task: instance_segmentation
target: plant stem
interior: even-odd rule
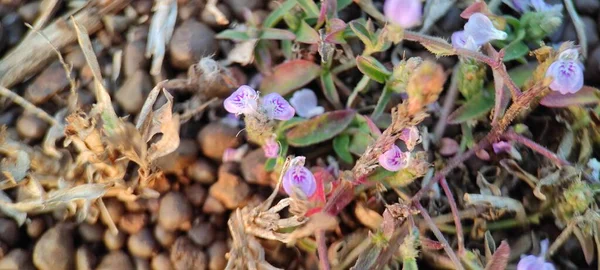
[[[317,248],[319,260],[320,269],[323,270],[329,270],[330,268],[329,261],[328,263],[327,248],[326,243],[325,234],[324,230],[318,230],[315,232],[316,238],[317,244],[318,244]]]
[[[461,221],[458,210],[456,202],[452,193],[449,187],[445,178],[440,179],[440,184],[445,193],[449,203],[454,221],[456,228],[457,233],[456,233],[458,244],[458,254],[464,254],[464,238]]]
[[[54,126],[59,124],[56,119],[55,119],[50,115],[46,112],[36,106],[20,96],[12,91],[4,87],[0,86],[0,96],[4,96],[8,98],[18,105],[22,107],[24,110],[33,114],[37,117],[45,121],[51,125]]]
[[[438,240],[443,246],[444,250],[455,265],[456,269],[464,269],[459,259],[456,254],[447,241],[441,232],[431,218],[424,207],[418,202],[416,202],[415,205],[419,210],[425,221]]]
[[[563,166],[570,165],[569,162],[559,157],[553,152],[549,150],[543,146],[513,131],[508,131],[502,136],[509,140],[514,141],[523,145],[552,161],[554,164],[560,167]]]

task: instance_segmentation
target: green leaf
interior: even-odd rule
[[[316,78],[319,74],[321,70],[320,66],[311,61],[296,59],[280,64],[273,69],[272,73],[264,78],[261,84],[260,90],[265,94],[274,93],[278,93],[283,96],[289,94],[294,90],[299,88],[307,84]]]
[[[264,165],[265,171],[269,172],[273,171],[277,163],[277,158],[271,158],[267,159]]]
[[[271,53],[269,47],[269,43],[265,40],[257,40],[254,50],[254,63],[258,70],[263,74],[267,73],[271,70],[272,64],[272,60]]]
[[[349,23],[350,27],[356,36],[364,43],[366,47],[373,47],[373,39],[372,35],[367,29],[360,21],[355,20]]]
[[[374,58],[369,56],[357,56],[356,61],[358,69],[364,74],[368,76],[373,80],[383,84],[389,77],[392,73],[382,64]]]
[[[333,80],[333,76],[332,76],[331,72],[327,71],[328,72],[323,72],[320,77],[321,81],[321,85],[323,90],[323,92],[327,100],[336,108],[342,108],[338,93]]]
[[[349,147],[349,151],[354,154],[359,156],[363,154],[366,150],[366,149],[374,140],[370,134],[368,133],[362,132],[358,132],[352,136]]]
[[[333,138],[340,133],[345,130],[347,126],[351,123],[356,113],[354,110],[340,110],[328,112],[317,117],[306,121],[297,125],[287,133],[287,140],[290,145],[298,147],[311,145],[323,142]]]
[[[251,39],[247,32],[243,31],[229,30],[225,30],[220,33],[216,35],[216,38],[221,39],[227,39],[235,41],[246,41]]]
[[[294,117],[290,119],[289,120],[280,122],[276,130],[276,132],[278,135],[301,123],[305,121],[306,119],[299,117]]]
[[[513,60],[518,59],[528,54],[529,52],[529,48],[524,42],[520,41],[518,42],[512,43],[505,47],[505,55],[503,61],[506,62]]]
[[[348,6],[353,3],[353,0],[337,0],[337,11],[341,11],[342,10]]]
[[[345,44],[347,43],[344,37],[347,27],[346,23],[342,20],[337,18],[333,18],[329,20],[330,30],[329,28],[330,32],[326,33],[324,40],[329,43],[341,44]]]
[[[315,44],[319,42],[320,41],[320,37],[317,31],[314,29],[303,20],[301,20],[299,28],[295,31],[296,37],[296,41],[298,42],[310,44]]]
[[[493,108],[494,104],[494,95],[488,91],[483,91],[475,95],[467,101],[464,105],[460,107],[449,116],[448,122],[454,124],[463,123],[467,121],[479,118],[483,116]]]
[[[266,28],[262,30],[260,37],[260,39],[275,40],[293,40],[297,37],[296,36],[293,32],[287,30],[274,28]]]
[[[346,134],[342,134],[338,136],[336,136],[333,140],[333,148],[335,152],[340,158],[340,159],[346,163],[351,164],[353,163],[353,159],[352,155],[349,150],[350,140],[350,136]]]
[[[263,27],[265,27],[269,28],[273,27],[280,21],[282,17],[295,7],[297,2],[296,0],[287,0],[276,9],[270,13],[263,23]]]
[[[307,17],[312,18],[316,18],[319,16],[319,12],[320,12],[318,7],[313,0],[297,0],[297,2],[307,14]]]
[[[600,90],[596,88],[587,86],[582,86],[584,87],[574,94],[562,94],[558,92],[553,92],[545,96],[539,103],[547,107],[562,108],[570,106],[580,106],[592,104],[600,104]]]

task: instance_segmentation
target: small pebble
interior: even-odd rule
[[[40,73],[25,89],[24,96],[27,100],[35,104],[43,104],[59,92],[69,87],[69,83],[62,65],[57,61],[55,61]]]
[[[188,19],[176,28],[174,32],[169,45],[170,61],[175,68],[182,69],[186,69],[190,66],[196,63],[203,57],[212,55],[218,52],[218,45],[215,36],[215,32],[208,26],[193,19]]]
[[[0,218],[0,240],[5,244],[9,246],[13,246],[18,243],[19,239],[19,234],[20,234],[18,226],[14,220],[4,218]]]
[[[225,212],[226,210],[225,206],[218,200],[209,194],[209,195],[205,201],[202,210],[203,213],[210,214],[221,214]]]
[[[171,248],[170,257],[171,262],[176,270],[198,270],[207,269],[207,259],[206,255],[199,247],[195,246],[191,240],[185,236],[180,236],[175,242]]]
[[[241,171],[244,178],[248,183],[253,184],[263,185],[267,186],[270,185],[270,173],[265,170],[265,163],[267,159],[264,154],[264,151],[260,148],[259,148],[247,154],[242,160],[241,163]]]
[[[148,220],[148,216],[144,213],[126,213],[120,220],[118,224],[119,229],[123,230],[125,232],[130,234],[134,234],[138,232],[147,224]]]
[[[201,151],[205,156],[221,163],[224,151],[228,148],[237,148],[241,143],[241,139],[238,137],[239,129],[219,122],[211,122],[204,127],[198,134],[197,141]]]
[[[131,3],[137,13],[141,15],[150,15],[150,14],[152,10],[152,1],[142,0],[136,0]]]
[[[137,199],[137,200],[125,202],[125,209],[129,212],[140,212],[146,210],[145,207],[145,199]]]
[[[192,205],[192,206],[197,207],[201,207],[205,200],[207,195],[207,191],[202,185],[198,183],[194,183],[184,188],[184,192],[186,196]]]
[[[202,22],[214,28],[221,28],[225,26],[227,26],[218,23],[215,16],[214,16],[212,12],[205,8],[200,14],[200,18]],[[216,5],[217,9],[231,22],[232,15],[231,12],[228,7],[224,4],[220,3]]]
[[[191,179],[199,183],[204,184],[211,184],[215,182],[217,177],[217,171],[214,165],[213,165],[208,161],[202,158],[198,158],[195,162],[186,168],[187,174]]]
[[[81,50],[79,46],[72,48],[72,50],[65,57],[65,62],[70,65],[75,69],[78,70],[82,68],[87,64],[85,57],[82,50]]]
[[[154,236],[160,245],[166,248],[169,248],[175,241],[177,237],[177,235],[174,231],[170,231],[163,228],[159,225],[154,226]]]
[[[135,257],[134,256],[134,261],[135,269],[138,270],[151,270],[150,262],[146,259]]]
[[[600,8],[600,1],[596,0],[574,0],[574,3],[576,8],[580,13],[592,15],[596,15],[599,13],[597,13]]]
[[[113,270],[117,269],[122,270],[133,270],[135,269],[129,256],[123,251],[117,250],[118,251],[113,251],[104,256],[96,270]]]
[[[202,247],[206,247],[211,244],[214,240],[215,234],[215,230],[210,223],[198,223],[193,226],[188,232],[189,238],[196,244]]]
[[[127,238],[126,234],[120,230],[116,235],[111,232],[111,231],[107,229],[105,231],[103,236],[104,244],[109,250],[117,250],[121,249],[124,245]]]
[[[100,242],[103,240],[105,228],[99,223],[91,224],[84,222],[78,225],[78,231],[84,241],[91,242]]]
[[[140,111],[145,101],[147,95],[152,88],[152,81],[150,76],[143,70],[138,70],[128,77],[124,83],[115,94],[115,97],[114,97],[124,111],[129,114],[138,114]]]
[[[225,257],[226,254],[229,250],[226,243],[223,241],[217,241],[210,246],[208,250],[209,262],[209,270],[219,270],[224,269],[227,263],[227,259]]]
[[[32,238],[36,239],[42,235],[42,234],[46,229],[46,225],[44,220],[40,217],[36,217],[31,219],[31,222],[27,223],[26,222],[26,227],[27,235]]]
[[[22,114],[18,119],[16,124],[17,130],[20,136],[25,139],[29,139],[34,140],[42,138],[46,133],[48,126],[47,122],[31,114]]]
[[[158,245],[151,232],[149,228],[144,228],[136,234],[131,235],[128,240],[127,245],[129,252],[133,255],[140,258],[149,259],[152,255],[157,249]]]
[[[104,200],[105,205],[110,216],[110,217],[115,224],[119,223],[119,222],[125,211],[125,207],[124,207],[123,203],[115,199],[107,199],[109,200]],[[104,215],[100,215],[100,217],[104,224],[107,225],[109,224],[108,219],[102,216]]]
[[[187,200],[184,195],[178,192],[173,191],[168,193],[161,199],[158,217],[158,223],[164,228],[168,230],[173,230],[189,228],[191,225],[192,209],[190,204]]]
[[[33,252],[33,262],[36,267],[41,270],[52,270],[73,269],[75,253],[72,231],[63,224],[59,224],[46,231],[36,243]]]
[[[90,270],[94,269],[94,266],[96,263],[97,258],[89,248],[85,246],[82,246],[77,249],[75,259],[76,270]]]
[[[32,263],[31,257],[30,253],[22,249],[18,248],[12,250],[5,256],[0,260],[0,269],[8,269],[29,270],[34,270],[36,269]]]
[[[209,191],[210,195],[220,201],[226,208],[230,209],[234,209],[243,206],[248,198],[250,194],[250,187],[246,182],[242,181],[240,177],[234,174],[222,170],[219,174],[219,178],[217,182],[210,187]]]
[[[156,256],[153,257],[151,263],[152,270],[173,270],[173,267],[170,261],[169,255],[165,253],[161,253]],[[220,269],[224,269],[224,266],[223,268]]]

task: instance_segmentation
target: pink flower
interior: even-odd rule
[[[282,184],[285,191],[290,196],[294,194],[294,190],[299,190],[303,192],[306,197],[311,197],[315,193],[316,189],[316,181],[314,176],[311,171],[303,166],[304,161],[304,157],[297,157],[292,161],[292,165],[290,167],[285,173],[283,177]],[[295,162],[295,160],[300,160],[300,162]]]
[[[294,116],[295,112],[294,108],[280,95],[276,93],[272,93],[263,97],[262,104],[262,108],[266,113],[269,119],[284,120],[289,120]]]
[[[404,141],[404,142],[406,146],[409,151],[412,151],[416,145],[416,144],[420,142],[420,137],[418,128],[416,126],[412,126],[402,130],[401,134],[399,138],[400,140]]]
[[[277,141],[273,138],[269,138],[262,147],[266,158],[275,158],[278,156],[279,152],[279,145]]]
[[[393,146],[379,157],[379,164],[385,169],[389,171],[398,171],[408,166],[409,161],[410,157],[410,152],[402,152],[400,148],[395,145],[391,145]]]
[[[410,28],[418,25],[421,23],[422,13],[422,0],[385,0],[383,9],[386,17],[391,21],[399,25],[404,28]]]
[[[517,266],[517,270],[556,270],[553,264],[545,261],[545,256],[548,249],[549,241],[550,240],[546,239],[541,241],[540,245],[541,247],[541,252],[539,256],[530,255],[521,257],[521,258]]]
[[[301,117],[306,118],[310,118],[324,113],[324,107],[318,106],[317,101],[317,96],[312,90],[308,89],[302,89],[295,92],[290,100],[291,105],[295,108],[297,114]]]
[[[246,85],[242,85],[227,98],[225,99],[224,104],[225,109],[229,112],[233,114],[247,114],[256,112],[258,95],[256,91],[250,87]]]
[[[510,153],[512,150],[512,145],[509,143],[505,141],[498,141],[500,142],[493,143],[492,146],[493,149],[496,154],[503,153]]]
[[[470,16],[468,21],[464,27],[464,33],[466,37],[472,37],[474,42],[479,46],[481,46],[486,43],[492,40],[503,40],[507,38],[507,34],[504,32],[499,30],[494,27],[492,21],[488,17],[481,13],[475,13]]]
[[[556,61],[552,63],[546,72],[546,77],[553,77],[553,81],[549,86],[551,90],[559,92],[562,94],[575,93],[583,87],[583,67],[578,59],[579,55],[576,49],[568,49],[561,53]]]

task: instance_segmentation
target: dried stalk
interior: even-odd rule
[[[41,109],[37,107],[31,103],[14,92],[0,85],[0,95],[8,98],[18,105],[24,108],[24,110],[34,114],[37,117],[47,122],[51,125],[59,125],[56,119],[55,119],[50,115]]]
[[[429,228],[434,234],[438,240],[442,245],[445,251],[453,263],[456,269],[464,269],[459,259],[454,251],[451,247],[448,242],[443,235],[431,218],[424,207],[419,203],[421,202],[416,202],[415,205],[419,210]]]

